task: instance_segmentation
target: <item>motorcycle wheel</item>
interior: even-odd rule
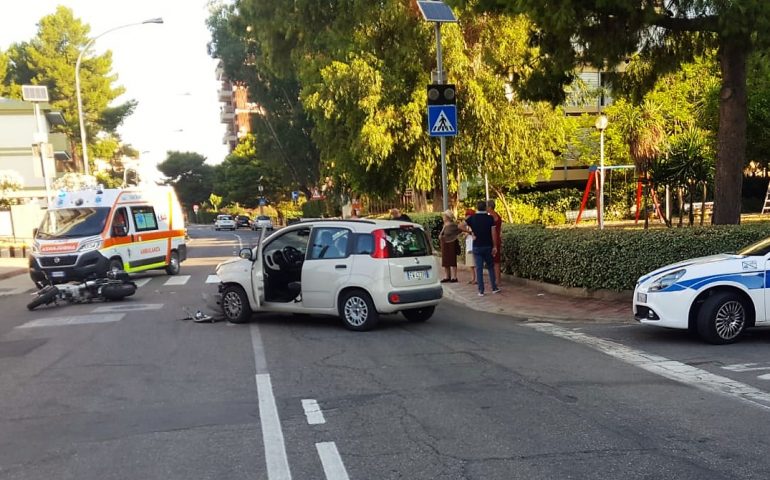
[[[53,286],[47,286],[38,292],[38,296],[31,302],[27,306],[28,310],[33,310],[41,305],[48,304],[52,303],[56,298],[59,292],[57,288]]]
[[[101,292],[102,297],[108,300],[120,300],[126,297],[133,295],[136,291],[136,285],[132,283],[124,283],[122,284],[116,284],[106,285],[102,287]]]

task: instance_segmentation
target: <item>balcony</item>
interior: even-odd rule
[[[235,117],[235,110],[231,107],[225,106],[220,109],[220,119],[221,123],[231,123]]]
[[[238,140],[237,136],[229,132],[227,132],[223,137],[223,142],[221,142],[225,145],[237,143]]]
[[[228,86],[223,86],[219,91],[219,101],[222,102],[231,102],[233,97],[233,91],[231,86],[227,85]]]

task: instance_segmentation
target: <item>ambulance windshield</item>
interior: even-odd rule
[[[46,214],[37,234],[37,238],[42,239],[74,238],[98,235],[103,231],[110,211],[109,207],[81,207],[77,208],[70,208],[50,210]]]

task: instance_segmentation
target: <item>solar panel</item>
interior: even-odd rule
[[[423,16],[426,21],[446,23],[457,22],[457,20],[451,8],[442,1],[432,1],[424,0],[420,1],[418,0],[417,3],[420,10]]]
[[[30,85],[22,85],[22,96],[24,101],[37,102],[46,102],[49,100],[46,86]]]

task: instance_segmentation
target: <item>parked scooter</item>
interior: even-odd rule
[[[93,279],[77,282],[72,282],[54,285],[48,278],[49,284],[38,291],[35,299],[27,305],[28,310],[33,310],[39,306],[53,303],[57,304],[61,301],[69,303],[89,303],[95,300],[119,300],[132,295],[136,292],[137,286],[125,271],[108,271],[105,278]]]

